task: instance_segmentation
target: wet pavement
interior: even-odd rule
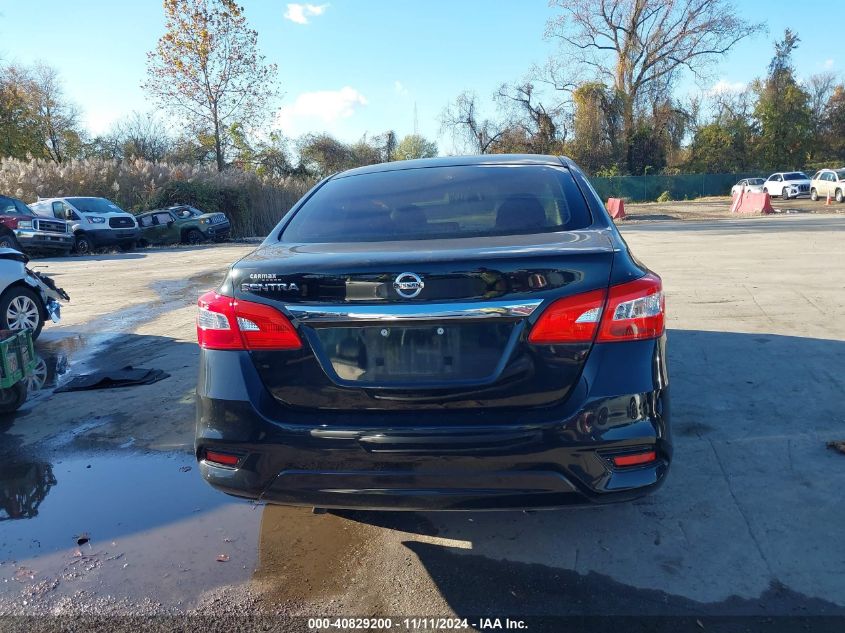
[[[845,554],[840,546],[845,522],[845,456],[826,448],[826,441],[845,438],[844,322],[845,235],[841,219],[804,218],[787,225],[780,219],[755,221],[734,234],[724,226],[639,225],[625,234],[637,254],[665,276],[669,308],[669,348],[676,454],[667,484],[655,495],[628,505],[554,512],[444,513],[333,512],[316,516],[307,509],[257,505],[216,493],[200,479],[192,454],[196,349],[193,339],[193,302],[244,249],[162,252],[127,261],[114,258],[97,264],[148,279],[143,300],[127,292],[124,308],[94,303],[67,306],[68,325],[47,328],[38,344],[40,388],[16,415],[0,421],[0,614],[87,613],[126,614],[189,613],[319,615],[448,615],[631,614],[711,616],[845,616]],[[172,377],[154,385],[108,391],[54,394],[52,390],[78,372],[128,365],[165,369]],[[95,292],[78,260],[50,263],[71,295]],[[164,264],[181,270],[179,278],[155,279]]]

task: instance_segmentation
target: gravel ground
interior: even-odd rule
[[[95,616],[163,616],[149,626],[166,630],[176,626],[167,616],[192,615],[191,626],[246,631],[274,622],[290,629],[307,628],[300,616],[446,615],[473,618],[480,615],[527,617],[551,615],[669,615],[700,619],[726,615],[762,618],[793,616],[845,616],[845,560],[841,546],[845,456],[826,448],[826,441],[845,437],[843,357],[845,346],[845,216],[795,215],[737,220],[621,223],[624,236],[638,256],[664,276],[669,314],[669,353],[676,449],[675,464],[666,485],[655,496],[622,506],[535,513],[399,513],[335,512],[316,516],[305,509],[255,505],[219,494],[200,481],[191,453],[196,357],[192,307],[198,293],[214,284],[250,246],[229,245],[38,261],[73,297],[62,326],[47,326],[38,347],[46,366],[45,385],[16,416],[0,424],[0,565],[0,629],[35,630],[52,626],[83,630],[102,624]],[[166,370],[172,377],[154,385],[103,392],[51,394],[52,387],[82,370],[129,364]],[[109,620],[113,629],[139,627],[138,621]],[[10,616],[40,615],[34,622]]]

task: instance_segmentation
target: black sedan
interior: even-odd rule
[[[200,297],[197,326],[201,346],[196,453],[204,479],[226,493],[269,502],[331,508],[402,509],[493,509],[547,507],[631,500],[660,486],[671,462],[662,280],[633,257],[587,179],[569,159],[547,156],[482,156],[395,162],[350,170],[320,182],[298,202],[257,250],[235,264],[220,289]]]

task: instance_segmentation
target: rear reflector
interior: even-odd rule
[[[650,451],[646,452],[614,456],[612,458],[613,464],[618,467],[622,467],[638,465],[649,463],[656,460],[656,451]]]
[[[240,457],[235,455],[213,451],[206,451],[205,456],[205,461],[227,466],[236,466],[240,460]]]
[[[661,278],[651,273],[639,279],[610,287],[608,292],[597,290],[559,299],[546,308],[530,332],[528,341],[535,344],[557,344],[598,341],[609,342],[656,338],[663,334],[665,325],[665,310]]]
[[[279,311],[271,306],[237,299],[209,291],[198,299],[197,336],[199,345],[205,349],[228,350],[289,350],[302,348],[301,341],[295,329],[288,319]]]

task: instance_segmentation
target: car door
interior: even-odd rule
[[[178,229],[176,227],[175,217],[168,211],[154,213],[153,217],[156,234],[159,238],[159,243],[166,244],[173,244],[179,241]]]
[[[833,198],[835,195],[837,180],[835,173],[831,171],[828,171],[824,173],[825,179],[825,187],[826,185],[825,198],[828,194]]]

